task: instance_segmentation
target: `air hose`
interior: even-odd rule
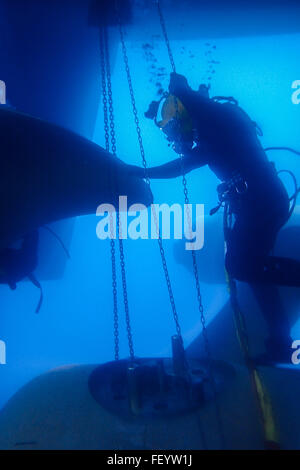
[[[290,152],[294,153],[300,156],[300,151],[295,150],[289,147],[268,147],[263,149],[265,150],[263,151],[276,150],[286,150]]]
[[[290,175],[293,181],[294,185],[294,192],[292,195],[289,199],[291,203],[291,204],[287,221],[290,218],[295,208],[297,202],[297,198],[299,194],[300,190],[300,186],[299,188],[298,185],[297,180],[293,172],[289,170],[281,170],[276,173],[278,174],[282,173],[286,173]],[[265,150],[263,151],[278,150],[285,150],[293,153],[300,156],[300,152],[289,147],[268,147],[263,149]]]

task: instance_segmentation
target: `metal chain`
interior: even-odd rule
[[[147,164],[143,142],[142,138],[141,131],[134,93],[133,88],[127,52],[122,24],[116,3],[117,14],[118,18],[119,28],[122,50],[126,74],[129,87],[129,90],[134,118],[134,122],[135,122],[142,163],[145,170],[145,179],[150,188],[150,180],[147,174]],[[161,235],[158,230],[158,242],[162,263],[164,273],[168,291],[170,301],[176,328],[177,333],[181,342],[183,343],[181,328],[179,322],[178,314],[176,308],[175,301],[170,278],[166,260],[165,253],[162,240]],[[154,213],[155,222],[158,228],[158,222],[156,217],[156,213]]]
[[[167,48],[170,62],[171,66],[173,72],[176,73],[175,61],[174,60],[173,55],[170,44],[164,19],[160,4],[160,0],[156,0],[159,17],[162,30]]]
[[[221,444],[226,448],[225,437],[217,393],[216,385],[213,372],[212,357],[207,330],[201,291],[199,277],[196,255],[195,250],[191,250],[193,270],[197,297],[198,308],[200,315],[200,319],[202,327],[202,334],[204,346],[204,349],[208,364],[208,371],[209,379],[212,389],[215,406],[216,418],[220,436]],[[160,4],[160,0],[157,0],[157,6],[162,29],[169,55],[171,67],[174,73],[176,70],[174,60],[163,15]],[[187,210],[188,223],[190,234],[192,233],[192,224],[191,215],[189,211],[189,199],[187,183],[184,168],[183,152],[180,154],[182,170],[182,181],[185,203]],[[179,112],[178,101],[175,96],[175,103],[176,121],[178,126],[179,146],[181,146],[180,135]]]
[[[134,352],[133,339],[130,319],[129,310],[128,296],[126,276],[125,261],[124,249],[123,245],[122,234],[122,228],[121,226],[119,212],[117,214],[117,218],[119,230],[119,244],[120,258],[121,274],[122,280],[123,294],[125,313],[125,317],[127,334],[128,342],[130,357],[133,362],[134,359]]]
[[[202,326],[202,332],[204,343],[205,350],[207,358],[211,358],[210,348],[209,343],[206,325],[206,321],[204,313],[204,309],[202,301],[202,297],[199,278],[197,262],[195,250],[191,250],[193,268],[193,272],[195,280],[196,292],[197,296],[198,308],[200,314],[200,318]],[[182,170],[182,180],[184,196],[185,204],[187,208],[188,229],[191,235],[192,231],[192,224],[191,215],[189,211],[189,204],[190,204],[189,200],[187,182],[184,170],[183,156],[181,154]]]
[[[110,128],[110,132],[112,151],[113,155],[116,155],[116,139],[115,135],[114,116],[112,93],[111,77],[110,60],[108,42],[108,36],[107,29],[105,26],[104,31],[104,48],[106,67],[107,90],[108,97],[109,111]]]
[[[114,340],[114,348],[115,360],[119,360],[119,324],[118,311],[117,288],[116,260],[115,241],[111,235],[110,244],[111,257],[112,273],[112,283],[113,305],[113,318]],[[104,39],[104,28],[100,28],[100,49],[101,67],[102,89],[104,120],[105,146],[106,150],[109,151],[109,134],[108,111],[107,93],[106,80],[106,67]],[[113,231],[113,219],[111,213],[110,223],[111,231]]]
[[[162,240],[161,235],[159,229],[159,224],[156,212],[154,206],[152,206],[152,213],[157,232],[158,242],[162,264],[163,269],[167,286],[169,297],[170,302],[173,314],[177,335],[183,347],[183,341],[182,334],[177,311],[171,283],[166,258]]]
[[[109,136],[108,113],[107,95],[106,84],[106,73],[105,60],[104,51],[103,32],[103,28],[100,29],[99,43],[100,49],[101,71],[102,93],[103,110],[104,118],[104,124],[105,142],[105,146],[107,151],[109,151]]]
[[[195,249],[191,251],[192,259],[193,271],[195,282],[198,306],[202,328],[202,334],[205,354],[207,359],[208,367],[208,375],[212,390],[214,400],[216,417],[222,447],[225,448],[226,444],[225,435],[223,427],[223,422],[221,416],[221,412],[218,399],[216,384],[213,372],[213,362],[206,324],[206,322],[202,300],[197,262]],[[183,157],[182,159],[181,157],[183,178],[182,179],[185,203],[187,208],[188,227],[191,235],[192,232],[192,224],[191,215],[189,212],[189,200],[187,182],[184,171]]]
[[[122,230],[119,212],[117,214],[117,224],[119,231],[119,242],[120,262],[122,282],[123,297],[125,313],[125,317],[130,359],[134,361],[134,350],[129,308],[128,295],[126,276],[126,270],[124,249],[122,235]],[[104,31],[104,48],[106,67],[106,76],[108,100],[109,122],[112,151],[113,155],[116,155],[116,141],[114,119],[114,113],[112,91],[111,78],[110,61],[109,57],[108,36],[107,29],[105,26]],[[115,325],[118,324],[118,318],[115,318]]]

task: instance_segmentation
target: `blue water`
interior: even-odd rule
[[[114,350],[113,333],[110,254],[109,241],[99,241],[96,236],[97,216],[77,218],[70,248],[71,256],[62,279],[43,282],[44,302],[39,315],[34,313],[39,293],[29,282],[22,282],[14,292],[1,285],[1,339],[7,343],[7,364],[1,366],[0,406],[23,384],[40,373],[63,364],[86,363],[99,363],[113,359]],[[262,141],[265,146],[289,146],[300,150],[299,118],[300,106],[292,103],[292,82],[299,78],[300,35],[280,35],[275,36],[192,41],[173,41],[172,46],[178,72],[186,75],[191,86],[197,88],[202,79],[207,79],[206,43],[215,44],[213,58],[219,62],[212,77],[211,95],[234,96],[245,111],[257,122],[264,132]],[[149,355],[157,356],[170,354],[170,337],[175,331],[156,240],[126,240],[124,244],[125,248],[129,303],[135,351],[138,356]],[[143,114],[152,99],[158,98],[156,80],[151,83],[153,62],[146,59],[143,42],[131,42],[128,37],[127,45],[147,162],[151,166],[171,160],[176,155],[167,146],[164,136]],[[141,161],[122,58],[122,51],[118,47],[113,63],[112,84],[114,97],[117,138],[117,153],[125,162],[140,165]],[[174,240],[164,243],[174,293],[185,342],[187,346],[201,331],[192,274],[175,262],[173,252]],[[188,175],[190,202],[205,204],[206,215],[216,202],[216,177],[205,167]],[[202,283],[203,302],[208,323],[219,311],[229,298],[225,285]],[[156,203],[183,203],[182,181],[178,179],[151,182]],[[287,168],[293,171],[300,182],[299,157],[285,152],[278,152],[271,155],[278,169]],[[160,65],[170,71],[165,45],[161,40],[151,38],[146,41],[153,45],[152,53]],[[121,325],[121,357],[128,356],[119,277],[118,278]],[[102,111],[101,105],[94,134],[94,141],[104,146]],[[163,89],[168,89],[168,74],[159,78]],[[300,338],[300,323],[293,329],[293,336]],[[292,191],[291,182],[286,179],[288,190]]]

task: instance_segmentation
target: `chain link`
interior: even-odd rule
[[[104,119],[104,124],[105,144],[106,150],[109,151],[109,135],[108,112],[107,94],[106,83],[106,69],[105,64],[104,47],[103,28],[101,28],[100,31],[99,42],[100,50],[101,72],[102,94],[103,109]]]
[[[200,319],[202,327],[202,335],[205,353],[208,365],[208,375],[211,386],[214,399],[216,416],[217,424],[218,426],[221,444],[225,449],[226,443],[221,414],[217,393],[216,384],[213,371],[213,361],[208,336],[205,317],[199,278],[196,254],[195,250],[191,250],[192,259],[193,273],[194,275],[197,299],[199,314],[200,312]],[[187,182],[184,171],[184,167],[183,158],[181,158],[183,179],[182,177],[185,203],[187,209],[188,229],[191,236],[192,233],[192,224],[191,215],[189,211],[189,200]]]
[[[123,56],[125,68],[128,84],[135,124],[142,162],[145,172],[145,177],[146,183],[150,186],[150,180],[147,174],[147,164],[139,120],[134,93],[129,65],[129,63],[122,24],[116,1],[116,8],[118,19],[119,29]],[[165,253],[161,236],[158,226],[157,218],[155,213],[154,217],[158,233],[158,242],[162,264],[168,291],[171,306],[175,323],[177,333],[181,342],[183,343],[182,334],[177,311],[169,273],[167,265]]]
[[[113,155],[116,155],[116,139],[115,134],[114,115],[111,80],[111,74],[110,61],[108,41],[108,34],[106,26],[104,29],[104,49],[106,65],[107,90],[108,98],[109,115],[110,125],[110,134],[112,150]]]
[[[127,334],[128,342],[130,357],[133,362],[134,359],[134,352],[133,339],[130,319],[129,308],[128,296],[126,276],[125,261],[124,249],[123,245],[122,232],[122,228],[120,220],[119,212],[118,211],[117,216],[119,231],[119,244],[120,258],[121,274],[122,280],[123,294],[125,313],[125,318]]]
[[[200,315],[200,319],[202,326],[202,331],[205,349],[207,358],[211,358],[210,349],[206,325],[206,321],[205,317],[199,278],[196,254],[195,250],[191,250],[193,270],[194,277],[195,281],[196,291],[197,296],[198,308]],[[190,205],[188,191],[187,182],[184,170],[184,165],[183,156],[181,153],[182,175],[182,180],[184,196],[187,217],[188,223],[188,229],[191,237],[192,231],[192,223],[190,211]]]
[[[115,241],[113,237],[113,217],[110,213],[110,225],[111,229],[110,248],[111,254],[112,276],[112,283],[113,305],[113,318],[114,340],[114,350],[115,360],[119,360],[119,324],[118,311],[117,288],[116,259]],[[109,133],[108,112],[107,89],[106,82],[107,64],[105,52],[105,33],[104,28],[100,28],[100,52],[101,68],[102,90],[103,109],[104,117],[104,123],[105,145],[106,150],[109,151]]]
[[[195,250],[191,250],[192,259],[193,273],[194,275],[197,299],[199,314],[200,312],[200,319],[202,327],[202,334],[205,354],[207,359],[209,380],[211,385],[214,399],[217,424],[220,436],[221,444],[226,448],[225,437],[219,404],[218,401],[216,385],[213,370],[213,366],[211,353],[207,330],[201,291]],[[192,224],[191,215],[189,209],[189,199],[187,183],[184,166],[184,154],[180,153],[182,173],[182,182],[188,222],[188,229],[191,236],[192,232]],[[157,5],[160,22],[168,51],[171,67],[174,73],[176,71],[174,60],[163,15],[160,4],[160,0],[157,0]],[[181,153],[182,151],[182,143],[180,138],[181,134],[180,125],[178,101],[175,96],[175,106],[176,122],[178,127],[179,147]]]
[[[109,134],[108,111],[107,91],[106,82],[106,68],[104,50],[104,30],[102,27],[100,30],[100,48],[101,68],[102,90],[104,121],[105,145],[106,150],[109,151]],[[114,319],[114,326],[115,348],[115,359],[118,360],[119,358],[119,337],[117,296],[117,288],[116,267],[115,244],[114,240],[111,236],[110,245],[111,253],[112,275],[112,284]],[[111,225],[110,225],[112,230],[112,223]]]
[[[114,310],[113,308],[114,313],[113,324],[114,332],[115,354],[115,360],[119,360],[119,323],[117,303],[117,283],[116,278],[117,280],[116,269],[116,260],[115,243],[114,239],[111,238],[110,243],[111,252],[112,272],[112,282],[113,294]],[[112,226],[113,221],[111,220],[110,222]]]
[[[130,357],[133,362],[134,358],[134,350],[129,308],[128,295],[126,276],[126,270],[124,248],[123,244],[121,223],[119,213],[117,213],[117,226],[119,230],[119,237],[118,235],[119,243],[120,261],[122,284],[123,296],[125,315],[126,326]],[[106,69],[106,80],[108,100],[108,108],[109,122],[111,146],[113,155],[116,156],[116,140],[114,120],[114,113],[112,91],[111,76],[109,52],[107,27],[106,26],[103,30],[104,48],[104,58]],[[118,315],[114,314],[114,321],[115,348],[119,347],[119,324]],[[114,355],[119,357],[119,352],[117,355],[117,348]],[[114,253],[115,255],[115,248]]]
[[[221,414],[217,393],[216,384],[213,371],[213,361],[209,342],[205,316],[200,285],[199,277],[196,254],[195,250],[191,249],[193,271],[195,282],[196,291],[198,307],[198,310],[200,314],[200,319],[202,327],[202,335],[205,355],[207,359],[208,367],[208,376],[212,391],[214,400],[216,417],[220,438],[221,444],[224,449],[226,447],[226,443]],[[191,239],[192,229],[192,221],[190,211],[190,206],[187,183],[184,168],[183,154],[181,154],[182,176],[182,180],[184,196],[189,234]],[[178,104],[177,107],[177,111],[178,111]]]
[[[161,26],[164,37],[168,52],[170,62],[171,66],[173,72],[176,73],[175,61],[174,60],[173,55],[170,44],[164,19],[160,4],[160,0],[156,0],[157,7],[160,21]]]

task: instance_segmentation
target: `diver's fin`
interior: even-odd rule
[[[42,305],[43,299],[43,291],[42,287],[40,283],[36,278],[33,273],[30,273],[28,276],[29,280],[40,290],[40,298],[37,306],[36,309],[35,313],[39,313],[40,309]]]

